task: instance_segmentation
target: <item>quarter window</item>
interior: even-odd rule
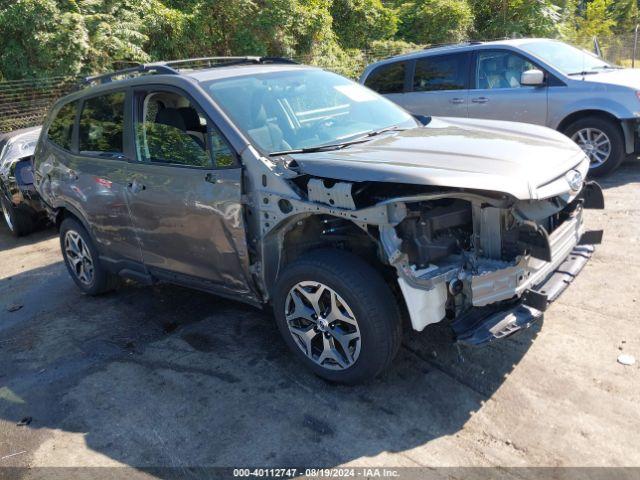
[[[417,60],[415,70],[413,85],[413,90],[417,92],[426,91],[459,90],[467,88],[468,65],[468,54],[456,54],[443,56],[427,57]]]
[[[79,149],[80,153],[98,154],[102,156],[120,156],[123,151],[123,128],[125,93],[121,91],[88,99],[84,102],[79,127]]]
[[[370,74],[365,81],[364,85],[381,94],[402,93],[404,90],[406,64],[403,62],[399,62],[379,67]]]
[[[511,52],[505,51],[479,51],[478,56],[476,75],[476,89],[498,89],[521,88],[520,80],[523,72],[536,68],[533,64],[521,56]]]
[[[51,124],[48,131],[48,139],[58,146],[69,151],[71,149],[73,128],[75,122],[77,106],[77,102],[73,102],[63,106],[58,112]]]

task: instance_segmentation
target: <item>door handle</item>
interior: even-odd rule
[[[484,104],[489,102],[489,98],[485,97],[480,97],[472,99],[472,102],[478,104]]]
[[[209,183],[216,184],[222,183],[222,181],[218,176],[217,174],[211,173],[207,173],[205,176],[205,181]]]
[[[465,100],[464,98],[452,98],[451,100],[450,98],[450,103],[455,104],[462,104],[466,101]]]
[[[136,180],[133,180],[135,181],[129,183],[128,186],[129,190],[133,193],[136,194],[146,189],[146,186],[140,183]]]

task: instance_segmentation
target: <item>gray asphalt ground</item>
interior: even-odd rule
[[[17,241],[0,228],[0,466],[129,466],[138,469],[151,466],[341,466],[640,466],[640,364],[624,366],[616,362],[619,354],[628,353],[640,358],[640,162],[633,162],[604,181],[607,210],[588,212],[588,226],[605,228],[605,242],[576,281],[548,311],[543,322],[521,334],[481,350],[458,350],[450,343],[446,329],[436,327],[406,337],[393,370],[370,385],[349,388],[329,385],[296,364],[280,339],[270,315],[241,304],[173,286],[141,287],[131,283],[102,298],[81,296],[62,265],[56,231],[46,230]],[[38,476],[36,471],[14,471],[17,476]],[[30,425],[16,425],[23,417],[32,417]],[[18,311],[8,312],[10,305],[23,305]],[[151,476],[133,469],[136,475]]]

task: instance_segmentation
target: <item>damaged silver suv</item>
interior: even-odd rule
[[[390,365],[400,345],[403,317],[419,332],[432,323],[448,322],[460,344],[482,345],[511,334],[533,323],[578,273],[602,238],[602,231],[584,232],[583,210],[605,207],[598,184],[584,181],[590,162],[578,146],[561,134],[545,127],[493,121],[415,117],[371,90],[335,74],[282,59],[249,57],[156,63],[88,79],[89,86],[59,101],[48,116],[35,156],[37,188],[59,230],[63,256],[72,279],[84,293],[95,295],[115,288],[119,275],[149,284],[161,281],[189,286],[262,307],[272,306],[282,337],[300,361],[331,382],[356,383],[373,378]]]

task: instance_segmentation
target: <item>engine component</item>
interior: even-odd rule
[[[440,322],[446,316],[447,287],[445,282],[438,283],[434,288],[427,290],[412,287],[404,278],[399,278],[398,282],[406,302],[410,317],[413,329],[419,332],[423,330],[427,325]],[[424,275],[433,270],[437,270],[436,266],[431,268],[415,271],[416,276]]]
[[[494,259],[501,259],[502,253],[502,210],[494,207],[483,207],[478,205],[474,205],[473,210],[473,221],[474,237],[476,250],[479,256]]]
[[[435,262],[452,254],[459,253],[462,246],[468,244],[471,233],[471,208],[468,202],[459,200],[445,200],[420,204],[418,209],[412,210],[409,215],[398,227],[402,240],[402,250],[418,268],[423,268]]]

